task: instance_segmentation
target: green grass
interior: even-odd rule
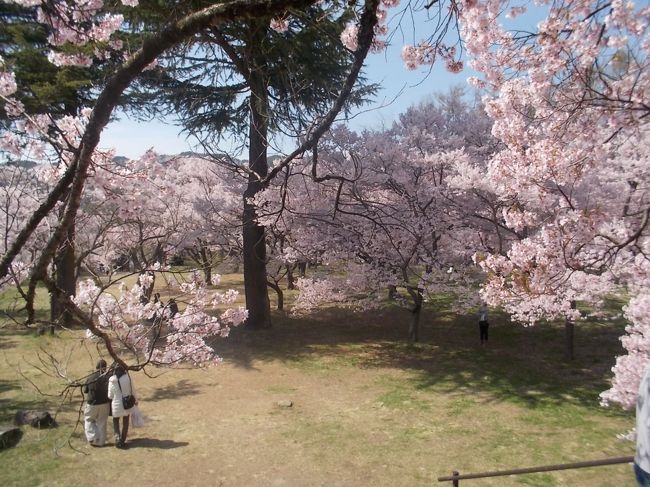
[[[17,290],[13,288],[9,288],[0,294],[0,327],[24,323],[27,317],[27,313],[25,309],[25,302]],[[49,310],[49,294],[42,288],[37,288],[36,297],[34,305],[35,309],[35,318],[37,322],[48,320],[50,315]]]

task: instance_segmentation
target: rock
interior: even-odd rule
[[[282,408],[289,408],[293,406],[293,402],[290,400],[281,400],[277,402],[277,405]]]
[[[0,426],[0,450],[2,449],[9,448],[15,446],[19,442],[21,438],[23,433],[21,429],[16,427],[10,426]]]
[[[56,427],[57,423],[48,411],[19,410],[14,417],[14,423],[19,426],[28,424],[39,429],[43,428]]]

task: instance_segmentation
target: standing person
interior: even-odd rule
[[[107,423],[110,412],[110,400],[108,396],[108,375],[106,371],[107,364],[105,360],[101,359],[96,363],[96,369],[87,379],[83,387],[83,392],[87,394],[84,412],[84,429],[87,440],[91,446],[96,446],[101,447],[106,443],[107,431]]]
[[[114,375],[110,377],[108,388],[108,397],[112,399],[111,405],[112,407],[113,425],[115,438],[115,446],[118,448],[126,448],[126,439],[128,434],[130,414],[133,408],[125,409],[123,405],[123,397],[130,395],[135,396],[133,385],[128,375],[122,365],[116,364],[114,371]],[[120,418],[123,418],[122,427],[120,433]]]
[[[636,451],[634,459],[634,470],[637,481],[638,487],[650,487],[650,365],[648,365],[640,384],[637,400],[636,409]]]
[[[488,340],[488,330],[489,326],[488,317],[488,307],[486,303],[482,302],[479,309],[479,323],[480,339],[481,345],[485,345]]]
[[[178,304],[176,303],[175,299],[171,298],[167,304],[167,305],[169,312],[169,317],[172,318],[179,312]]]

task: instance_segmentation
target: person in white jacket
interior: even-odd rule
[[[133,408],[125,409],[123,405],[123,397],[130,395],[135,396],[133,385],[129,376],[121,365],[117,364],[114,370],[114,375],[110,377],[108,387],[108,396],[111,400],[111,407],[113,419],[113,426],[115,438],[115,446],[118,448],[126,448],[126,441],[128,433],[130,416]],[[120,433],[120,418],[122,418],[122,427]]]

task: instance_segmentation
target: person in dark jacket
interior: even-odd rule
[[[488,315],[488,307],[486,303],[482,302],[479,309],[479,321],[480,341],[481,345],[486,345],[488,340],[488,332],[489,328]]]
[[[84,411],[84,429],[87,440],[91,446],[105,446],[107,435],[107,423],[110,412],[110,400],[108,397],[108,375],[106,371],[107,364],[105,360],[101,359],[96,363],[96,370],[87,379],[83,387],[83,391],[86,395],[86,403]]]
[[[170,318],[174,318],[176,314],[178,314],[179,310],[178,305],[175,300],[175,299],[171,298],[167,304],[168,311],[169,315]]]

